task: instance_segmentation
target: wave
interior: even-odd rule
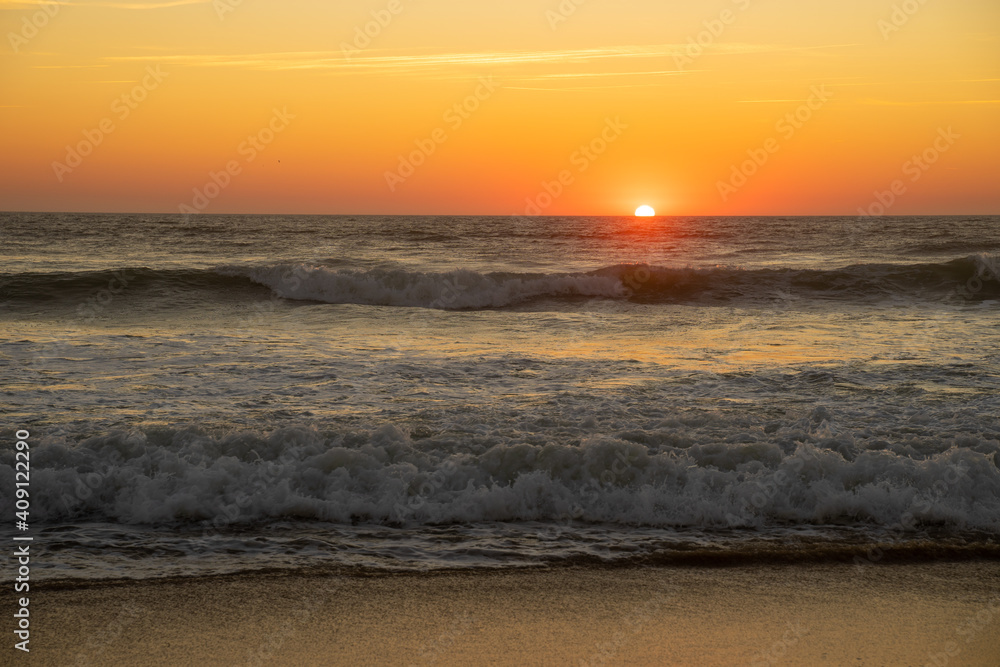
[[[81,272],[0,274],[0,297],[11,302],[44,302],[77,301],[93,298],[100,299],[105,295],[116,296],[144,295],[150,292],[171,293],[194,291],[198,290],[221,293],[250,290],[260,292],[248,279],[224,274],[213,270],[175,269],[123,268],[125,269]]]
[[[251,280],[271,288],[282,297],[333,303],[434,308],[449,310],[499,308],[522,305],[541,300],[562,300],[604,298],[646,303],[694,302],[727,302],[749,300],[844,299],[874,299],[898,296],[934,298],[962,295],[981,299],[1000,296],[1000,256],[978,255],[941,264],[901,265],[858,265],[836,270],[706,268],[675,268],[640,265],[618,265],[586,273],[546,274],[510,273],[481,273],[461,270],[444,273],[424,273],[399,270],[350,271],[288,265],[246,270],[228,270],[229,275],[247,275]]]
[[[634,264],[616,265],[589,272],[565,273],[483,273],[461,269],[448,272],[423,272],[400,269],[373,268],[365,270],[293,263],[256,267],[154,270],[146,268],[80,273],[0,275],[0,294],[8,303],[77,300],[105,293],[132,295],[157,291],[162,294],[201,291],[229,296],[259,297],[263,287],[286,299],[329,303],[459,310],[516,307],[538,302],[601,299],[624,300],[641,303],[728,303],[744,301],[766,301],[918,299],[942,299],[961,297],[981,300],[1000,298],[1000,256],[982,254],[940,263],[905,265],[881,264],[856,265],[832,270],[808,269],[677,268]]]
[[[669,430],[585,436],[573,444],[534,444],[513,439],[494,444],[418,436],[391,424],[372,429],[323,433],[311,428],[284,428],[270,433],[246,432],[217,435],[191,430],[156,429],[100,435],[77,443],[58,436],[41,437],[31,451],[32,515],[35,522],[101,521],[135,525],[250,525],[277,520],[408,526],[511,522],[586,523],[659,528],[727,529],[814,525],[868,526],[908,533],[929,528],[1000,535],[1000,449],[995,439],[964,436],[919,450],[913,442],[860,444],[850,435],[803,430],[825,415],[820,407],[814,414],[784,426],[762,439],[728,438],[726,442],[683,439]],[[0,507],[13,506],[15,453],[9,444],[0,449]]]
[[[1000,560],[1000,546],[995,537],[983,534],[950,535],[935,531],[902,535],[888,530],[826,526],[801,530],[782,528],[765,531],[741,528],[714,530],[641,529],[600,524],[462,524],[408,528],[320,523],[274,522],[248,530],[244,527],[218,528],[155,528],[96,523],[47,527],[44,534],[49,555],[31,575],[48,589],[88,587],[98,581],[106,583],[156,579],[184,579],[243,574],[346,576],[411,573],[521,570],[528,568],[717,567],[758,565],[836,563],[852,564],[861,572],[867,567],[881,563]]]
[[[945,237],[940,240],[931,239],[915,242],[903,250],[904,254],[911,255],[921,255],[936,254],[940,255],[958,253],[966,250],[969,246],[968,242]],[[986,239],[980,239],[976,245],[981,252],[995,252],[1000,250],[1000,241],[993,241]]]

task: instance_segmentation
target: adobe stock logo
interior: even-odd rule
[[[220,21],[225,20],[226,14],[234,12],[237,8],[243,4],[243,0],[213,0],[213,6]]]
[[[267,125],[247,137],[236,149],[237,154],[244,158],[244,162],[234,159],[229,160],[219,172],[210,171],[206,182],[200,187],[193,188],[193,197],[190,204],[182,203],[178,206],[180,213],[189,216],[201,213],[232,184],[234,178],[243,173],[244,165],[249,165],[283,132],[296,117],[285,108],[279,110],[275,108]]]
[[[61,183],[65,176],[81,165],[86,157],[93,153],[96,148],[102,144],[106,137],[117,129],[115,122],[111,117],[105,117],[94,128],[82,130],[83,139],[72,145],[66,145],[66,154],[64,162],[54,161],[52,165],[57,180]],[[168,74],[161,71],[160,66],[149,66],[141,82],[115,100],[111,105],[110,110],[121,121],[126,120],[139,105],[146,100],[150,93],[161,85]]]
[[[581,174],[587,171],[623,134],[629,125],[621,121],[620,116],[613,119],[607,118],[599,134],[583,144],[569,156],[569,162]],[[562,169],[553,181],[542,181],[540,190],[533,196],[526,198],[523,217],[515,212],[512,217],[522,218],[541,215],[547,209],[571,186],[577,181],[571,169]]]
[[[881,19],[877,22],[877,26],[884,40],[888,41],[893,33],[898,32],[903,29],[916,14],[921,10],[928,0],[905,0],[900,4],[894,4],[888,20]]]
[[[911,183],[916,183],[938,162],[941,157],[951,149],[961,137],[950,126],[946,129],[939,127],[937,135],[931,145],[919,153],[914,155],[902,165],[901,170],[904,176],[908,176]],[[901,179],[896,179],[889,186],[888,190],[873,192],[873,199],[868,206],[858,208],[859,220],[863,222],[883,216],[909,191],[905,182]]]
[[[354,38],[351,43],[341,42],[340,46],[345,59],[349,60],[371,45],[373,40],[379,37],[385,29],[387,29],[396,17],[403,12],[405,8],[400,0],[390,0],[384,9],[370,11],[373,20],[355,28]]]
[[[415,174],[417,169],[426,163],[429,157],[435,153],[438,147],[448,141],[450,134],[442,127],[437,127],[427,137],[414,140],[415,149],[404,155],[398,155],[398,166],[394,171],[385,171],[384,176],[390,192],[395,192],[398,186],[404,183]],[[443,113],[442,119],[454,132],[459,130],[483,104],[493,96],[499,86],[491,76],[479,78],[479,84],[474,91],[460,102],[455,104]]]
[[[545,11],[545,15],[550,27],[554,32],[560,24],[569,20],[587,0],[562,0],[555,10],[550,9]]]
[[[8,39],[15,54],[20,53],[20,47],[26,44],[37,35],[41,29],[45,28],[54,17],[59,13],[62,3],[54,2],[42,3],[40,9],[29,17],[22,17],[22,25],[19,32],[8,32]]]
[[[766,139],[759,148],[751,148],[746,151],[748,158],[739,163],[731,166],[729,179],[717,181],[716,187],[723,202],[727,202],[732,195],[736,193],[770,161],[771,157],[780,151],[782,144],[777,138],[772,136]],[[790,141],[814,117],[816,113],[833,98],[834,93],[824,85],[810,87],[810,97],[793,111],[786,114],[775,123],[775,129],[785,141]]]
[[[702,22],[704,28],[696,35],[689,37],[683,50],[674,54],[674,61],[677,69],[683,71],[687,65],[691,65],[704,54],[706,49],[711,46],[723,35],[727,28],[737,22],[739,15],[731,9],[725,8],[715,18],[706,20]],[[750,6],[752,0],[731,0],[741,12],[745,12]]]

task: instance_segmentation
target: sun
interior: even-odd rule
[[[636,217],[652,217],[656,215],[655,211],[652,207],[647,205],[643,205],[636,209],[635,214]]]

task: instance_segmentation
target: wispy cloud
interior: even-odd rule
[[[631,45],[581,49],[447,53],[429,53],[425,50],[405,53],[371,50],[349,58],[340,50],[249,53],[243,54],[176,54],[150,53],[102,57],[96,63],[111,65],[135,62],[152,62],[180,67],[223,68],[268,72],[315,71],[330,75],[375,75],[420,76],[437,79],[467,78],[488,71],[504,77],[508,88],[527,90],[590,90],[603,88],[660,86],[664,77],[698,74],[704,70],[673,70],[675,55],[683,51],[688,44],[657,44],[653,45]],[[801,47],[770,44],[728,43],[707,47],[721,55],[780,53],[852,46],[843,44]],[[599,79],[610,85],[594,83],[586,83],[586,79]],[[59,65],[45,65],[56,70]],[[78,68],[84,65],[65,65]]]
[[[62,7],[83,8],[100,8],[130,10],[146,10],[167,8],[187,5],[208,4],[214,0],[154,0],[150,2],[132,2],[92,1],[82,0],[78,2],[70,2],[63,0],[42,2],[28,2],[20,0],[0,0],[0,10],[19,10],[38,9],[43,5],[57,5]]]
[[[31,66],[31,69],[89,69],[106,68],[110,66],[107,64],[92,64],[88,65],[39,65]]]
[[[473,67],[536,64],[569,64],[611,60],[654,59],[671,56],[680,45],[636,46],[570,50],[387,55],[370,55],[348,59],[341,51],[264,53],[237,55],[182,55],[166,56],[144,55],[113,57],[106,58],[111,61],[154,60],[197,67],[231,67],[271,71],[305,69],[323,69],[353,71],[407,71],[469,66]]]
[[[940,106],[955,105],[983,105],[1000,104],[1000,99],[974,100],[929,100],[903,101],[876,99],[859,100],[859,104],[885,106],[927,106],[936,105]]]
[[[1000,79],[989,78],[971,79],[946,79],[895,81],[885,80],[871,80],[865,81],[845,80],[842,78],[833,78],[829,80],[832,83],[836,83],[837,87],[870,87],[874,86],[881,87],[893,86],[904,87],[916,85],[933,85],[963,83],[992,83],[1000,81]],[[851,77],[851,79],[856,79],[859,77]]]
[[[687,72],[680,70],[664,70],[652,71],[643,70],[639,71],[625,72],[573,73],[565,73],[547,74],[535,76],[521,77],[522,80],[570,79],[577,78],[611,77],[632,76],[667,76],[683,74]]]
[[[608,89],[615,89],[636,88],[661,86],[662,84],[658,82],[643,83],[616,85],[592,86],[576,86],[554,87],[507,86],[504,86],[504,90],[544,91],[563,92],[578,92]]]
[[[673,56],[686,48],[687,44],[661,44],[640,46],[623,46],[582,49],[428,54],[424,53],[382,54],[375,52],[347,59],[341,51],[283,52],[227,55],[223,54],[172,55],[168,56],[140,55],[109,57],[108,61],[155,61],[183,66],[237,68],[263,71],[326,70],[335,73],[431,73],[462,67],[489,68],[526,65],[583,65],[604,62],[635,62],[646,61],[662,67],[657,70],[648,66],[637,70],[608,73],[574,73],[554,76],[576,77],[597,76],[676,75],[681,72],[661,69],[665,62],[673,62]],[[768,44],[730,43],[708,47],[721,55],[743,54],[814,50],[818,48],[836,48],[851,45],[832,45],[828,47],[791,47]]]
[[[549,82],[553,84],[572,84],[585,79],[629,78],[644,77],[644,81],[628,83],[617,85],[559,85],[555,87],[505,85],[504,89],[517,90],[546,91],[581,91],[628,88],[655,87],[664,85],[660,77],[685,75],[689,72],[675,70],[640,70],[634,71],[562,73],[511,77],[509,81],[520,82]]]

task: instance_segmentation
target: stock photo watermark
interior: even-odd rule
[[[90,293],[84,300],[76,306],[74,317],[67,321],[67,325],[92,323],[107,310],[118,296],[122,295],[137,275],[128,270],[114,271],[104,287]],[[41,374],[55,361],[72,355],[74,347],[64,336],[28,351],[21,359],[24,368],[32,373]]]
[[[956,464],[949,465],[942,479],[937,480],[928,491],[921,493],[913,502],[910,508],[902,514],[898,522],[888,528],[890,539],[898,540],[916,529],[921,518],[926,517],[934,507],[938,503],[946,497],[949,492],[961,482],[968,482],[972,480],[968,473],[968,466],[963,461]],[[859,574],[864,572],[866,568],[880,562],[885,557],[885,550],[877,545],[866,548],[865,555],[855,556],[853,560],[856,570]]]
[[[266,633],[265,638],[260,644],[248,650],[246,654],[246,666],[251,667],[260,667],[274,662],[276,656],[286,644],[294,640],[296,636],[302,632],[305,626],[314,616],[319,608],[332,596],[336,589],[332,584],[322,587],[320,591],[314,591],[305,605],[292,611],[285,616],[285,620],[275,631]]]
[[[397,501],[394,506],[392,512],[393,520],[402,524],[427,503],[427,499],[432,497],[435,493],[446,485],[450,476],[454,475],[458,468],[457,464],[451,460],[443,462],[441,467],[428,477],[411,488],[411,494],[405,502]]]
[[[416,148],[405,155],[398,155],[398,167],[394,170],[385,172],[384,177],[390,192],[395,192],[398,186],[404,183],[415,174],[417,169],[425,164],[441,145],[447,142],[451,136],[445,127],[437,127],[428,136],[414,140]],[[446,110],[441,118],[452,132],[458,131],[484,103],[492,97],[499,87],[492,76],[479,78],[479,84],[472,93]]]
[[[733,9],[725,8],[716,17],[702,22],[704,29],[695,35],[689,37],[683,51],[674,54],[674,62],[678,70],[682,70],[691,65],[705,53],[705,49],[713,44],[726,32],[727,28],[735,24],[739,15]],[[732,4],[736,5],[740,12],[746,11],[751,6],[751,0],[732,0]]]
[[[225,20],[227,14],[234,12],[238,8],[243,5],[244,0],[213,0],[213,6],[220,21]]]
[[[293,299],[300,294],[304,281],[311,277],[312,272],[304,266],[296,265],[282,274],[279,288],[272,288],[270,298],[266,301],[255,303],[250,314],[240,318],[240,325],[234,333],[249,338],[264,328],[269,320],[274,317],[279,304],[289,299]]]
[[[659,583],[650,587],[651,597],[638,604],[616,624],[615,632],[609,639],[596,645],[595,650],[579,662],[579,667],[604,667],[610,664],[619,664],[622,660],[620,655],[642,632],[655,623],[665,604],[678,594],[678,590],[669,584]]]
[[[31,571],[31,548],[34,537],[28,534],[31,509],[30,460],[31,451],[30,434],[26,429],[15,431],[15,497],[14,528],[18,531],[12,538],[15,547],[11,561],[15,573],[13,591],[26,596],[16,599],[15,625],[14,636],[21,641],[14,643],[14,649],[30,654],[31,616],[31,599],[26,595],[30,593]]]
[[[110,647],[120,640],[128,629],[148,614],[149,610],[142,606],[128,602],[123,604],[117,615],[104,629],[90,637],[85,645],[84,650],[77,654],[74,664],[77,667],[86,667],[93,665],[106,664],[102,657]]]
[[[569,157],[569,164],[576,169],[577,175],[586,172],[622,135],[629,126],[618,118],[606,118],[602,130],[590,141],[580,145]],[[560,171],[552,181],[542,181],[540,191],[525,199],[525,207],[523,213],[514,213],[512,217],[519,218],[542,215],[577,179],[572,170],[567,168]]]
[[[760,147],[747,149],[748,159],[731,166],[730,176],[727,181],[718,181],[716,185],[722,201],[726,202],[743,187],[759,172],[782,147],[781,141],[775,137],[768,137]],[[790,141],[835,95],[825,85],[810,87],[811,95],[806,101],[791,112],[786,113],[774,126],[775,130],[784,141]]]
[[[787,622],[787,629],[779,640],[775,641],[767,650],[754,656],[750,662],[750,667],[772,667],[782,664],[787,655],[811,630],[807,627],[803,626],[801,622]]]
[[[8,39],[15,54],[20,53],[20,48],[36,37],[40,31],[47,27],[52,19],[59,14],[63,3],[55,2],[45,2],[40,4],[40,9],[29,16],[22,17],[20,30],[16,32],[8,32]]]
[[[243,173],[244,166],[250,164],[274,142],[277,136],[286,130],[290,123],[296,116],[288,112],[287,107],[280,110],[274,108],[272,116],[268,123],[254,134],[249,135],[237,148],[236,152],[244,160],[231,159],[218,171],[210,171],[204,185],[193,188],[193,197],[189,203],[179,204],[179,212],[187,216],[200,214],[232,184],[233,180]]]
[[[51,166],[59,183],[63,182],[65,176],[83,164],[84,159],[93,153],[118,126],[113,117],[105,117],[94,127],[83,130],[83,139],[72,145],[66,145],[66,154],[63,162],[54,161]],[[110,108],[118,122],[123,122],[148,98],[149,94],[160,86],[168,75],[158,66],[147,66],[145,75],[137,85],[114,100]]]
[[[955,633],[958,638],[963,638],[966,645],[970,644],[978,638],[993,624],[1000,618],[1000,596],[995,596],[987,605],[956,628]],[[928,653],[927,661],[922,667],[948,667],[954,664],[953,661],[960,657],[963,651],[961,639],[953,641],[948,641],[942,646],[940,651]],[[992,631],[991,636],[996,638],[996,631]]]
[[[402,0],[390,0],[383,8],[369,11],[373,19],[362,26],[356,26],[353,39],[350,43],[341,41],[340,47],[344,58],[349,60],[371,46],[374,40],[378,38],[405,9]]]
[[[230,501],[226,503],[223,497],[215,506],[213,519],[202,521],[201,541],[192,547],[197,551],[205,551],[209,549],[204,540],[222,535],[225,530],[241,522],[245,511],[251,506],[255,498],[261,496],[280,482],[286,473],[286,468],[300,462],[293,453],[285,452],[277,460],[267,463],[260,461],[248,479],[248,483],[251,488],[247,491],[241,491],[228,495]]]
[[[89,323],[95,320],[114,302],[115,298],[125,292],[131,281],[135,280],[137,276],[129,270],[114,271],[104,287],[92,292],[83,302],[77,305],[75,313],[81,323]],[[64,341],[59,348],[63,351],[67,350]]]
[[[592,477],[583,484],[568,510],[560,513],[553,518],[553,522],[538,532],[540,539],[555,541],[559,539],[567,532],[573,529],[574,523],[586,517],[586,506],[592,507],[600,502],[602,492],[613,491],[616,486],[626,483],[635,477],[636,457],[634,451],[624,452],[619,450],[615,452],[612,462],[604,467],[596,479]],[[607,558],[613,557],[610,545],[599,546],[595,544],[591,548],[591,553]]]
[[[909,183],[916,183],[952,148],[961,137],[950,126],[946,129],[939,128],[935,139],[928,147],[919,153],[915,154],[902,165],[901,169],[903,176],[908,177]],[[869,223],[874,219],[885,215],[900,199],[908,193],[908,187],[903,179],[895,179],[886,190],[875,191],[873,201],[867,206],[858,208],[859,222]]]
[[[919,11],[927,4],[928,0],[905,0],[900,4],[894,4],[891,13],[887,19],[883,18],[878,20],[877,26],[884,40],[888,41],[893,34],[902,30]]]
[[[563,23],[567,22],[588,0],[562,0],[555,9],[548,9],[545,13],[545,17],[549,25],[551,30],[555,31]]]
[[[81,320],[88,322],[95,320],[113,302],[115,297],[123,293],[127,288],[130,282],[135,279],[136,275],[127,270],[121,270],[113,273],[105,288],[100,289],[89,296],[86,301],[78,306],[76,311]]]
[[[420,646],[417,660],[409,663],[410,667],[415,667],[419,665],[429,665],[438,663],[454,645],[461,638],[475,625],[475,619],[465,612],[455,618],[448,629],[432,640],[424,643]]]
[[[992,281],[1000,284],[1000,262],[995,259],[991,261],[986,260],[978,266],[976,274],[968,278],[965,284],[958,286],[955,290],[954,295],[969,300],[975,299],[985,288],[985,281]]]

